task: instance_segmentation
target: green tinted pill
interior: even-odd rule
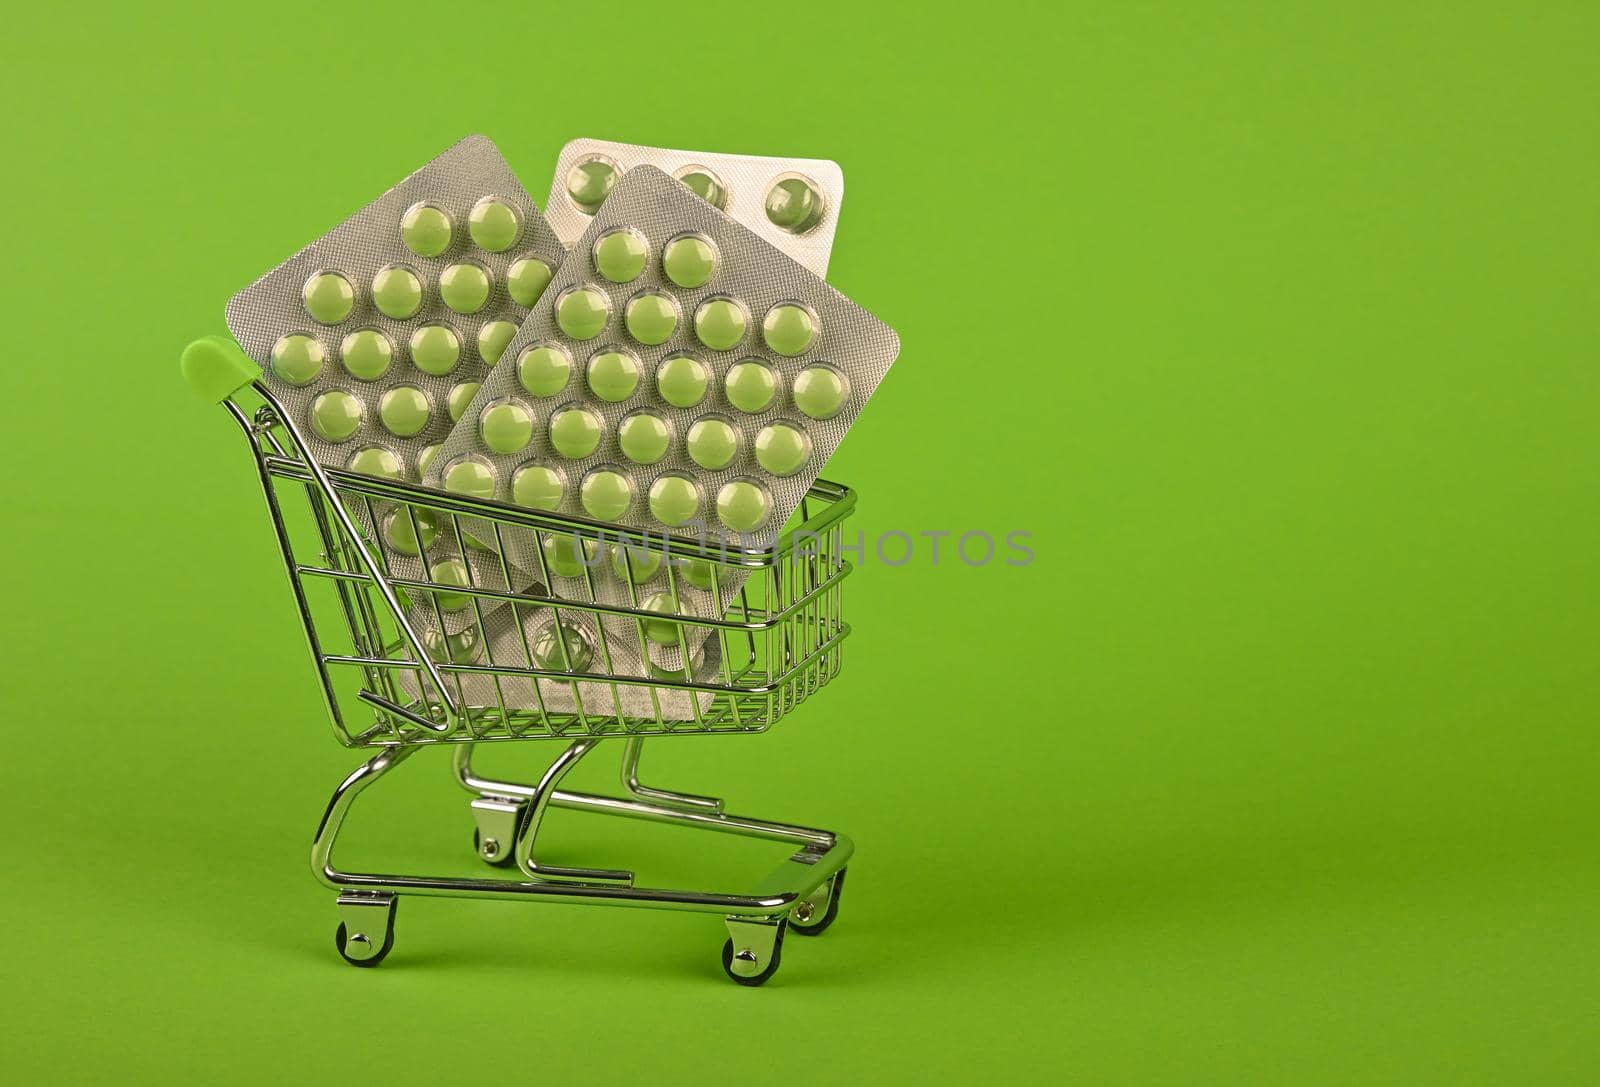
[[[440,449],[440,444],[427,445],[419,454],[417,460],[419,477],[425,475],[430,464]]]
[[[461,350],[459,340],[455,332],[447,326],[438,324],[429,324],[416,329],[410,337],[410,351],[413,363],[423,372],[436,376],[442,376],[451,372],[459,362]]]
[[[386,316],[398,320],[404,320],[414,315],[421,305],[423,294],[422,283],[416,274],[402,266],[389,266],[379,271],[374,277],[372,284],[373,301],[377,309]]]
[[[480,388],[480,383],[474,382],[464,382],[454,386],[447,395],[447,407],[452,422],[458,421],[467,410]]]
[[[615,168],[605,160],[596,159],[576,165],[569,173],[566,182],[567,193],[575,205],[585,212],[592,215],[614,187],[616,176]]]
[[[588,365],[588,384],[595,395],[609,402],[619,402],[631,396],[637,389],[641,374],[640,364],[632,355],[618,351],[606,351],[593,356]]]
[[[621,423],[618,433],[620,447],[628,459],[640,464],[652,464],[660,460],[666,453],[670,443],[671,433],[665,421],[653,414],[641,413],[629,417]]]
[[[710,418],[697,421],[690,428],[686,437],[686,445],[689,456],[699,467],[710,470],[724,469],[733,459],[738,449],[737,433],[730,424],[720,419]]]
[[[642,624],[647,638],[656,644],[668,647],[679,646],[682,640],[681,627],[678,623],[663,620],[644,620]],[[668,615],[677,615],[679,611],[679,602],[669,593],[657,593],[646,599],[641,606],[642,610]]]
[[[358,451],[347,461],[347,467],[353,472],[389,479],[400,479],[404,471],[399,458],[389,450],[375,446],[371,446]]]
[[[716,252],[709,241],[697,236],[683,236],[670,241],[664,249],[663,258],[663,270],[667,278],[676,285],[685,288],[697,288],[709,281],[715,269]]]
[[[546,562],[551,572],[564,577],[580,577],[587,567],[595,563],[599,555],[600,545],[597,541],[587,538],[581,538],[581,555],[579,539],[570,533],[545,537],[542,546]]]
[[[682,568],[683,577],[692,585],[705,591],[711,591],[717,575],[717,567],[708,560],[700,559],[694,559],[688,561]]]
[[[700,494],[694,483],[685,477],[670,475],[659,478],[651,487],[648,497],[651,513],[658,520],[670,526],[679,526],[695,517],[700,509]]]
[[[627,511],[632,501],[632,488],[628,479],[619,473],[609,470],[598,470],[586,477],[580,488],[580,501],[586,512],[595,519],[605,521],[614,521]]]
[[[528,465],[518,470],[513,477],[512,494],[513,501],[519,505],[537,510],[552,511],[558,509],[564,496],[564,483],[560,474],[545,465]]]
[[[703,200],[720,209],[724,208],[726,203],[726,190],[716,176],[707,169],[695,167],[688,170],[677,178]]]
[[[716,504],[718,518],[725,527],[732,531],[741,533],[753,531],[766,522],[770,512],[768,499],[764,491],[753,483],[737,480],[724,485],[718,493]]]
[[[341,342],[340,356],[344,367],[352,376],[364,381],[373,381],[383,376],[390,369],[393,353],[391,342],[382,333],[370,328],[347,334]]]
[[[487,251],[498,253],[510,249],[517,241],[521,231],[521,220],[514,208],[499,199],[487,197],[475,204],[469,215],[468,230],[474,244]]]
[[[455,264],[445,269],[441,275],[439,285],[440,295],[445,304],[458,313],[467,314],[475,313],[482,309],[489,297],[491,282],[486,270],[474,264]]]
[[[491,367],[497,364],[516,332],[516,326],[508,321],[495,320],[487,323],[481,327],[478,333],[478,348],[480,356]]]
[[[801,412],[813,419],[827,419],[838,413],[844,403],[847,393],[846,383],[839,373],[824,367],[810,367],[800,373],[794,381],[793,390],[794,403]]]
[[[554,624],[540,632],[530,643],[529,648],[536,667],[547,671],[580,673],[588,671],[593,661],[594,651],[592,644],[582,630],[571,624]]]
[[[445,470],[442,481],[445,491],[482,499],[493,499],[495,491],[495,477],[491,468],[478,460],[466,459],[452,464]]]
[[[379,417],[382,424],[389,432],[399,437],[413,437],[426,427],[430,416],[430,405],[426,394],[420,389],[413,386],[398,386],[384,392],[379,401]],[[419,470],[425,467],[419,462]]]
[[[766,471],[779,476],[788,476],[799,470],[809,459],[811,452],[811,441],[804,432],[785,424],[774,424],[763,428],[758,434],[754,443],[754,450],[757,461]]]
[[[569,357],[558,347],[550,345],[534,345],[526,348],[520,353],[517,364],[519,382],[526,391],[535,396],[551,396],[564,388],[570,375],[571,365]]]
[[[552,418],[550,425],[550,439],[552,447],[565,458],[576,460],[590,456],[598,446],[601,434],[601,421],[592,413],[582,408],[571,408],[560,412]]]
[[[585,340],[594,338],[605,328],[609,315],[609,304],[606,296],[594,288],[580,287],[567,292],[557,301],[556,316],[558,325],[564,333],[576,339]]]
[[[303,386],[315,381],[322,371],[325,361],[325,352],[320,343],[311,337],[303,334],[291,334],[280,338],[272,349],[270,360],[271,371],[276,378],[294,386]]]
[[[805,179],[796,177],[781,180],[768,192],[765,202],[765,212],[770,222],[789,233],[800,234],[812,228],[821,220],[823,212],[823,198],[816,188]]]
[[[302,289],[303,302],[308,314],[315,320],[326,325],[336,325],[348,317],[354,306],[355,294],[353,287],[345,277],[335,272],[323,272],[314,275],[307,280]]]
[[[523,257],[514,262],[507,271],[507,281],[508,293],[517,304],[526,307],[532,307],[552,280],[553,272],[549,265],[536,257]]]
[[[426,630],[422,636],[424,648],[431,659],[437,661],[446,660],[451,663],[460,664],[476,663],[482,656],[482,643],[477,626],[471,626],[455,634],[447,634],[436,629]]]
[[[657,390],[661,397],[673,406],[681,408],[691,407],[703,400],[709,383],[709,372],[703,363],[690,356],[676,356],[663,361],[657,371]]]
[[[746,329],[746,316],[744,310],[731,299],[716,298],[704,302],[696,312],[694,321],[696,334],[702,343],[714,350],[727,350],[733,348],[743,339]]]
[[[593,253],[595,265],[600,274],[612,282],[621,283],[630,282],[641,274],[648,259],[648,245],[644,237],[635,230],[624,228],[608,232],[596,242]]]
[[[659,345],[671,337],[676,328],[678,316],[674,303],[665,295],[653,292],[635,297],[628,302],[625,311],[624,322],[628,332],[638,342],[648,345]]]
[[[652,548],[636,544],[620,545],[611,547],[611,563],[616,576],[623,581],[636,585],[649,581],[659,572],[663,561],[661,553]]]
[[[426,204],[416,204],[407,211],[401,222],[402,239],[407,248],[419,256],[430,257],[438,256],[446,250],[451,243],[452,225],[449,217],[442,209]]]
[[[725,380],[725,391],[730,402],[742,411],[753,414],[766,410],[772,403],[776,394],[777,382],[776,376],[772,369],[758,361],[745,361],[737,364],[728,371]]]
[[[534,415],[524,406],[514,401],[503,401],[484,408],[479,418],[480,437],[485,445],[495,453],[506,455],[517,453],[528,446],[532,439],[534,427]]]
[[[311,407],[311,422],[313,431],[326,442],[337,444],[348,440],[359,427],[363,414],[361,402],[351,393],[341,390],[331,390],[316,397]]]
[[[465,588],[471,585],[470,573],[465,563],[458,559],[448,559],[435,564],[430,569],[430,580],[436,584],[461,588]],[[436,592],[433,596],[440,609],[447,612],[454,612],[467,608],[472,598],[464,594],[443,592]]]
[[[791,357],[804,353],[812,344],[816,331],[816,324],[810,311],[798,305],[782,304],[772,308],[763,320],[762,331],[764,341],[771,350],[782,356]]]
[[[383,535],[389,546],[398,553],[414,556],[432,547],[438,536],[438,519],[432,511],[422,508],[402,506],[387,514],[382,523]]]

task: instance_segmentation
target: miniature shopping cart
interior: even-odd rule
[[[710,615],[676,614],[688,643],[705,644],[699,671],[686,658],[680,670],[656,669],[650,676],[612,673],[624,631],[663,619],[660,612],[602,600],[596,592],[552,596],[543,571],[524,571],[504,558],[515,539],[560,533],[581,541],[616,541],[616,528],[328,468],[314,461],[292,419],[261,380],[261,370],[228,339],[207,337],[185,350],[182,369],[196,391],[225,407],[247,436],[335,735],[344,745],[377,751],[336,788],[314,837],[311,866],[317,879],[338,893],[337,949],[354,966],[376,966],[391,951],[398,897],[420,895],[652,907],[723,915],[730,934],[721,954],[724,970],[739,984],[759,985],[776,973],[786,931],[820,935],[835,919],[852,842],[833,832],[727,814],[720,800],[643,786],[637,773],[646,737],[754,733],[766,730],[838,674],[844,637],[841,584],[852,568],[842,560],[842,523],[855,505],[850,489],[818,480],[800,506],[799,525],[766,550],[708,548],[701,540],[669,539],[666,567],[709,562],[741,577]],[[336,866],[331,853],[339,831],[357,796],[425,746],[451,745],[455,778],[473,798],[474,851],[484,863],[516,869],[519,878],[458,878],[354,872]],[[752,890],[740,893],[640,887],[627,871],[552,866],[539,860],[535,837],[550,806],[653,821],[792,844],[798,850]],[[401,569],[371,530],[387,509],[425,517],[463,546],[479,547],[472,585],[443,584]],[[599,643],[586,671],[562,648],[555,668],[520,636],[488,638],[495,617],[534,613],[588,617]],[[470,754],[479,742],[557,740],[565,747],[533,785],[491,779],[474,772]],[[607,739],[621,749],[621,797],[559,789],[563,776]],[[475,626],[453,636],[417,623],[415,603],[447,593],[467,598]],[[473,652],[456,652],[465,637]]]

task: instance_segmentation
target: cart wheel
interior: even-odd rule
[[[478,858],[485,863],[495,867],[502,868],[513,866],[515,860],[513,851],[509,848],[505,849],[502,856],[497,859],[491,859],[483,852],[481,833],[479,829],[474,828],[473,835],[473,851]]]
[[[384,929],[382,942],[373,951],[373,939],[376,934],[371,932],[358,932],[352,938],[344,921],[340,923],[335,934],[336,947],[342,957],[354,967],[374,967],[380,964],[391,950],[394,942],[394,920],[396,900],[390,902],[388,909],[384,910]],[[363,908],[362,913],[370,912]],[[378,910],[371,910],[375,915]]]
[[[769,961],[765,968],[758,974],[746,976],[734,972],[734,943],[732,937],[726,941],[722,950],[722,964],[725,972],[732,980],[741,985],[753,987],[762,985],[776,973],[781,963],[781,953],[785,929],[789,926],[781,920],[778,925]]]
[[[819,917],[816,913],[815,904],[809,899],[802,901],[790,915],[788,927],[798,935],[807,936],[820,936],[837,918],[840,898],[847,870],[842,868],[828,884],[828,899],[826,907]]]

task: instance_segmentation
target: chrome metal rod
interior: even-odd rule
[[[642,749],[643,737],[629,737],[625,742],[621,761],[620,776],[623,787],[630,796],[638,800],[655,803],[668,807],[721,813],[723,803],[720,799],[653,788],[643,785],[638,778],[638,766]]]
[[[530,802],[522,810],[516,835],[513,855],[519,869],[530,878],[587,882],[632,884],[633,873],[621,870],[562,867],[539,864],[533,855],[533,843],[557,783],[600,741],[596,738],[587,737],[575,741],[557,757],[533,788]]]

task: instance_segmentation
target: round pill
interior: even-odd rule
[[[692,165],[676,175],[677,179],[708,203],[720,209],[725,207],[727,193],[719,178],[707,168]]]
[[[704,591],[712,591],[713,585],[717,582],[718,567],[707,559],[691,559],[686,562],[682,568],[683,577],[692,585]]]
[[[657,369],[656,384],[659,395],[674,407],[690,408],[703,400],[709,383],[709,372],[705,365],[691,356],[679,355],[665,359]]]
[[[501,401],[485,408],[480,414],[479,425],[480,436],[485,446],[494,452],[503,455],[514,454],[527,447],[532,439],[534,428],[534,416],[525,406],[515,401]]]
[[[556,316],[558,325],[564,333],[578,340],[588,340],[594,338],[605,328],[609,315],[609,301],[602,292],[592,287],[579,287],[564,293],[557,303]]]
[[[302,297],[306,311],[314,320],[326,325],[336,325],[348,317],[354,306],[355,293],[351,284],[344,276],[336,272],[319,272],[308,279],[302,287]]]
[[[474,382],[463,382],[454,386],[447,395],[447,408],[452,422],[458,421],[467,410],[480,388],[480,383]]]
[[[399,437],[413,437],[426,427],[430,416],[430,403],[425,393],[415,386],[398,386],[385,391],[379,401],[379,417],[382,424],[389,432]],[[426,468],[419,461],[419,470]]]
[[[427,629],[422,636],[424,649],[432,660],[458,664],[473,664],[482,659],[482,641],[477,625],[472,625],[454,634],[447,634],[437,629]]]
[[[470,572],[463,560],[451,558],[435,564],[429,570],[429,580],[436,584],[460,588],[470,587],[471,583]],[[432,594],[440,609],[447,612],[455,612],[465,609],[470,603],[472,598],[466,594],[442,592],[437,592]]]
[[[574,460],[585,458],[592,454],[598,446],[601,435],[601,420],[593,413],[583,408],[569,408],[556,414],[550,421],[550,439],[552,447],[563,457]]]
[[[690,428],[686,437],[687,452],[696,465],[708,470],[719,470],[731,463],[738,449],[738,436],[734,428],[724,420],[713,418],[697,420]]]
[[[671,337],[677,326],[678,316],[676,307],[670,298],[661,293],[651,292],[636,296],[628,302],[625,310],[624,323],[630,335],[638,342],[648,345],[659,345]]]
[[[535,666],[547,672],[581,673],[589,671],[594,658],[593,642],[584,630],[572,624],[562,623],[550,625],[539,632],[528,645]]]
[[[709,281],[715,269],[716,251],[708,240],[698,236],[686,235],[672,240],[666,246],[663,253],[663,270],[668,279],[677,286],[685,288],[697,288]]]
[[[401,233],[404,244],[415,254],[425,257],[435,257],[444,252],[451,242],[452,226],[449,216],[440,208],[427,204],[415,204],[407,211],[401,221]]]
[[[553,469],[542,465],[527,465],[517,470],[513,477],[512,498],[516,504],[537,510],[554,511],[560,507],[564,494],[564,482],[561,475]]]
[[[418,472],[419,476],[425,475],[429,466],[441,447],[437,443],[424,447],[417,457]]]
[[[648,259],[648,245],[642,234],[630,228],[620,228],[606,232],[595,244],[593,252],[594,263],[600,274],[612,282],[621,283],[630,282],[641,274]]]
[[[713,298],[701,304],[695,315],[695,332],[702,343],[714,350],[728,350],[736,346],[744,337],[747,323],[745,312],[736,302],[727,298]]]
[[[605,468],[590,473],[580,486],[580,501],[586,512],[596,520],[614,521],[626,512],[632,501],[632,486],[628,479],[620,473]]]
[[[507,271],[507,288],[512,300],[524,307],[532,307],[554,276],[551,267],[544,261],[535,257],[525,257],[514,261]]]
[[[477,341],[480,357],[491,367],[497,364],[516,332],[516,325],[508,321],[497,320],[488,322],[479,329]]]
[[[403,320],[412,317],[420,307],[423,295],[423,286],[416,274],[406,267],[396,265],[383,268],[374,277],[372,283],[372,293],[375,306],[384,315],[396,320]]]
[[[331,390],[319,395],[313,402],[311,410],[311,423],[313,431],[326,442],[337,444],[346,441],[355,433],[361,422],[363,412],[361,402],[351,393],[341,390]]]
[[[736,480],[723,485],[718,493],[716,503],[718,519],[729,530],[740,533],[753,531],[765,523],[770,513],[770,505],[766,493],[754,483],[741,480]]]
[[[765,202],[766,216],[772,224],[789,233],[802,234],[820,223],[825,207],[821,192],[806,178],[793,176],[779,180],[768,192]]]
[[[382,522],[382,531],[385,539],[391,549],[401,554],[414,556],[431,548],[438,535],[438,517],[431,511],[422,507],[402,506],[386,514]]]
[[[596,158],[574,166],[567,176],[566,187],[569,198],[583,212],[592,215],[614,187],[616,176],[615,166],[605,160]]]
[[[320,374],[325,362],[325,353],[321,344],[311,337],[303,334],[290,334],[280,338],[273,347],[270,358],[271,373],[277,378],[293,386],[303,386],[315,381]]]
[[[444,489],[453,493],[481,499],[492,499],[495,492],[495,477],[492,469],[483,462],[469,458],[460,460],[447,467],[442,478]]]
[[[468,231],[475,245],[487,251],[497,253],[510,249],[517,241],[521,231],[521,220],[515,209],[500,199],[486,196],[474,206],[469,214]]]
[[[782,356],[791,357],[804,353],[812,344],[816,331],[816,323],[811,312],[806,308],[796,304],[786,303],[772,307],[763,320],[762,333],[764,341],[771,350]]]
[[[799,470],[809,459],[812,449],[810,438],[802,431],[786,424],[779,423],[764,427],[758,434],[754,443],[754,450],[757,461],[766,471],[779,476],[788,476]]]
[[[657,479],[650,489],[648,499],[651,512],[656,519],[670,526],[680,526],[695,517],[700,512],[700,491],[690,479],[681,476],[667,475]]]
[[[594,565],[600,552],[600,544],[595,540],[585,537],[581,539],[581,555],[579,544],[580,538],[571,533],[546,536],[541,546],[550,571],[559,576],[570,577],[582,576],[588,566]]]
[[[641,374],[641,368],[637,359],[624,351],[609,350],[598,353],[590,359],[588,366],[588,385],[597,397],[613,403],[625,400],[637,390]]]
[[[619,443],[623,453],[631,461],[641,464],[654,464],[666,454],[670,444],[671,433],[667,423],[658,416],[647,413],[639,413],[626,418],[620,425],[618,433]]]
[[[382,333],[372,329],[364,329],[346,335],[341,342],[340,355],[343,366],[353,377],[365,381],[373,381],[383,376],[390,368],[393,352],[391,343]]]
[[[362,474],[391,479],[400,479],[404,471],[399,458],[391,451],[379,446],[371,446],[358,451],[350,457],[346,464],[349,470]]]
[[[519,382],[526,391],[535,396],[551,396],[564,388],[570,375],[571,363],[566,353],[558,346],[540,344],[524,348],[518,357],[517,368]]]
[[[441,299],[454,311],[464,314],[473,314],[482,309],[489,297],[491,282],[488,272],[479,266],[471,264],[454,264],[445,269],[440,277],[439,288]]]
[[[663,561],[661,552],[650,547],[633,544],[620,544],[611,547],[611,563],[616,576],[625,582],[636,585],[649,581],[659,572]]]
[[[700,672],[704,662],[704,651],[696,646],[687,654],[687,660],[675,667],[652,659],[648,663],[648,673],[655,678],[671,680],[687,680]]]
[[[459,339],[453,329],[443,324],[429,324],[417,328],[410,337],[410,351],[413,363],[422,371],[434,376],[442,376],[451,372],[459,362],[461,351]]]
[[[738,363],[729,370],[725,378],[725,391],[729,401],[743,412],[754,414],[766,410],[772,403],[776,394],[777,380],[776,375],[772,369],[759,361],[749,360]]]
[[[844,377],[830,368],[813,366],[803,370],[795,379],[793,387],[793,397],[796,408],[812,419],[827,419],[838,413],[844,403],[848,391]]]
[[[680,624],[664,620],[654,619],[641,621],[646,637],[657,645],[672,647],[680,645],[682,641],[682,630]],[[675,616],[680,613],[680,603],[671,593],[663,592],[650,595],[641,605],[642,610]]]

